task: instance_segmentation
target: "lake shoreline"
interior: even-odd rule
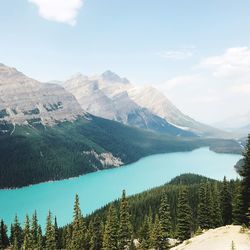
[[[184,173],[192,173],[219,180],[223,179],[224,175],[233,179],[237,177],[234,166],[241,156],[233,154],[220,154],[210,151],[208,147],[203,147],[192,151],[158,154],[145,157],[134,163],[115,168],[99,171],[89,174],[64,180],[47,182],[16,189],[10,189],[0,190],[0,196],[1,202],[0,211],[0,215],[8,225],[13,221],[15,214],[23,220],[26,214],[32,215],[36,209],[41,225],[45,225],[47,213],[49,210],[60,218],[59,226],[63,226],[71,221],[73,208],[74,197],[77,193],[80,198],[82,211],[86,214],[90,214],[97,209],[120,197],[122,190],[126,189],[127,195],[132,195],[163,185],[168,182],[173,178]]]
[[[125,167],[131,164],[133,164],[141,160],[142,159],[153,156],[165,154],[178,153],[191,152],[199,149],[206,148],[207,148],[212,152],[219,154],[225,154],[238,155],[242,155],[240,154],[227,152],[223,152],[217,151],[211,147],[209,146],[202,146],[190,150],[178,151],[169,152],[163,153],[158,153],[152,154],[142,157],[135,161],[127,163],[126,164],[114,167],[109,167],[105,169],[98,170],[75,176],[74,176],[67,178],[52,180],[45,181],[18,187],[12,187],[4,188],[0,188],[0,191],[9,190],[17,190],[31,187],[37,185],[39,185],[47,183],[53,183],[62,181],[67,180],[76,179],[86,175],[93,174],[100,171],[104,171],[112,169]]]

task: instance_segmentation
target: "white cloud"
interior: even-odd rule
[[[219,55],[205,58],[196,66],[194,67],[189,75],[180,75],[170,79],[160,86],[162,89],[179,108],[196,119],[209,123],[220,120],[241,112],[249,113],[250,107],[250,47],[235,47],[233,48],[229,48]]]
[[[241,84],[232,86],[230,89],[230,91],[234,92],[232,93],[247,95],[249,96],[250,92],[250,83],[245,83],[247,84]]]
[[[239,77],[244,76],[250,77],[250,49],[247,47],[233,47],[235,48],[231,48],[227,49],[225,53],[221,55],[212,57],[209,57],[201,61],[199,65],[200,68],[209,69],[215,77],[223,77],[221,78],[230,77]]]
[[[211,96],[207,95],[209,96],[199,96],[191,99],[189,100],[197,105],[206,103],[204,104],[210,104],[216,102],[220,102],[221,100],[222,99],[218,96],[210,95]]]
[[[182,60],[187,59],[193,56],[193,51],[181,50],[171,50],[167,51],[162,51],[157,53],[158,56],[159,54],[159,56],[167,59]]]
[[[73,26],[76,24],[76,19],[78,12],[83,5],[83,0],[28,0],[29,2],[34,4],[38,7],[39,13],[40,16],[48,20],[65,23],[69,24]]]
[[[192,75],[188,75],[178,76],[168,80],[164,85],[166,90],[170,90],[175,88],[178,87],[187,87],[194,84],[198,83],[202,81],[201,76],[198,74],[190,74]]]

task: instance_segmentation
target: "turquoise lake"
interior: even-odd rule
[[[48,209],[57,217],[59,226],[64,225],[72,220],[74,197],[76,193],[79,195],[82,210],[84,214],[87,214],[120,196],[123,189],[130,195],[164,184],[174,177],[183,173],[194,173],[203,175],[220,180],[225,176],[230,179],[238,177],[233,167],[242,155],[228,154],[218,154],[211,151],[207,148],[202,148],[189,152],[184,152],[161,154],[146,157],[134,163],[118,168],[101,171],[66,180],[44,183],[13,190],[0,190],[0,217],[9,225],[13,220],[16,213],[22,223],[26,213],[30,215],[36,210],[39,218],[39,222],[44,226]]]

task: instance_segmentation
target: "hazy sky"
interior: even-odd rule
[[[194,0],[64,0],[0,0],[0,62],[17,68],[28,75],[42,81],[53,80],[62,80],[77,72],[85,74],[101,73],[108,69],[128,78],[134,83],[152,85],[164,91],[171,101],[185,113],[203,122],[212,123],[238,113],[244,113],[250,110],[250,0],[212,0],[206,1]]]

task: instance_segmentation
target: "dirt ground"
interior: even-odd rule
[[[226,226],[214,229],[211,229],[198,236],[196,236],[190,239],[185,241],[181,244],[171,249],[172,250],[233,250],[231,249],[240,250],[250,250],[250,230],[244,233],[240,233],[241,226],[237,226],[229,225],[231,226]],[[234,245],[234,248],[231,246]]]

